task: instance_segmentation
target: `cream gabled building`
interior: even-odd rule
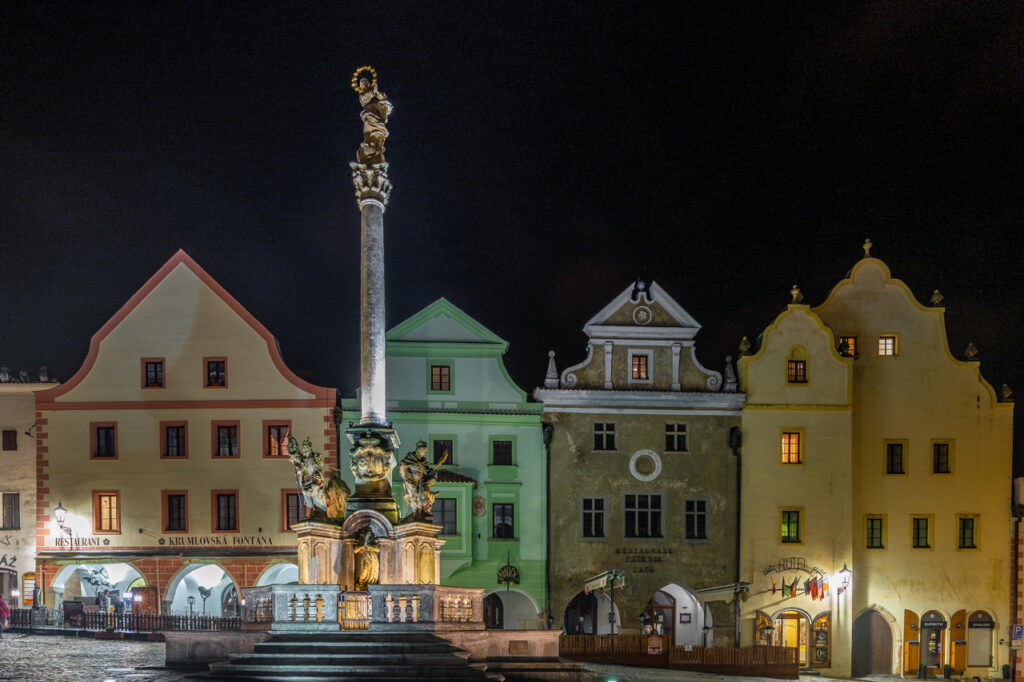
[[[803,662],[837,676],[891,673],[916,675],[922,663],[933,672],[948,664],[959,675],[984,677],[997,674],[1008,653],[998,640],[1008,637],[1009,615],[1012,402],[1002,402],[980,373],[977,359],[958,360],[948,349],[941,296],[923,306],[883,262],[868,255],[864,256],[819,307],[792,304],[765,331],[756,352],[739,360],[741,387],[749,394],[743,417],[741,575],[752,584],[742,617],[743,644],[770,643],[800,646]]]
[[[36,394],[37,462],[41,482],[36,519],[37,572],[49,606],[62,599],[94,600],[99,591],[143,588],[144,610],[227,615],[237,611],[239,589],[294,578],[295,534],[288,528],[300,515],[293,468],[277,444],[287,430],[312,440],[313,447],[336,465],[335,391],[302,381],[284,365],[273,335],[183,251],[178,252],[93,336],[85,363],[67,383]],[[199,587],[212,590],[204,600]]]

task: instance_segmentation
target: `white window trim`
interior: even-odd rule
[[[632,349],[628,349],[627,375],[628,385],[649,385],[653,383],[654,372],[653,359],[653,349],[646,349],[642,350]],[[632,371],[633,358],[637,356],[646,356],[647,360],[647,369],[648,379],[634,379]]]

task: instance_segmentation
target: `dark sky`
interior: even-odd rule
[[[1024,109],[1024,6],[1016,3],[821,3],[809,10],[786,3],[478,2],[314,3],[182,2],[145,4],[5,2],[0,5],[0,292],[5,323],[0,328],[0,363],[18,369],[47,364],[58,378],[69,379],[86,355],[89,338],[178,247],[186,250],[277,336],[287,363],[304,378],[352,393],[358,381],[358,216],[348,169],[361,135],[358,100],[348,84],[355,66],[373,64],[394,107],[387,150],[394,190],[386,216],[389,327],[443,295],[511,343],[506,360],[513,377],[528,391],[543,381],[547,349],[557,350],[559,369],[584,357],[583,323],[637,276],[658,281],[704,326],[696,347],[703,363],[718,370],[744,334],[755,337],[784,306],[794,282],[817,305],[859,257],[864,238],[923,301],[938,287],[946,297],[950,344],[958,355],[970,340],[980,348],[985,378],[1024,390],[1024,368],[1014,347],[1024,331],[1022,116]]]

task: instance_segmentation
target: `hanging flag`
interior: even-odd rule
[[[818,596],[818,591],[817,578],[812,578],[810,581],[810,593],[813,600],[817,600]]]
[[[796,595],[796,580],[794,577],[794,579],[790,586],[790,597],[795,597]]]
[[[775,595],[777,588],[776,582],[774,578],[771,578],[772,586],[772,595]]]
[[[822,599],[826,598],[825,597],[825,593],[829,592],[829,585],[827,581],[827,578],[823,578],[823,590]]]

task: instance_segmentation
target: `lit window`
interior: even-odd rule
[[[446,392],[451,390],[451,368],[447,365],[431,365],[431,391],[444,391]]]
[[[237,531],[239,527],[238,522],[238,506],[237,508],[238,496],[236,491],[213,491],[214,513],[214,526],[213,530],[216,532]]]
[[[708,519],[707,500],[703,499],[686,499],[684,505],[685,540],[708,539]]]
[[[668,423],[665,428],[665,436],[666,450],[670,452],[687,452],[687,428],[686,424],[674,423]]]
[[[0,517],[0,529],[5,530],[20,530],[20,493],[2,493],[2,517]]]
[[[119,493],[102,491],[93,493],[93,521],[94,533],[120,533]]]
[[[227,387],[226,364],[226,359],[206,359],[206,381],[205,385],[208,387]]]
[[[780,541],[783,543],[790,543],[797,544],[801,543],[800,510],[782,510],[780,517]]]
[[[806,361],[802,360],[789,360],[787,363],[788,368],[787,373],[787,383],[797,383],[802,384],[807,382],[806,373]]]
[[[903,443],[886,443],[886,474],[901,474],[905,473],[904,468]]]
[[[913,517],[912,522],[912,546],[915,548],[931,548],[929,532],[929,518],[925,517]]]
[[[594,450],[606,450],[611,451],[615,450],[615,423],[605,422],[596,422],[594,425]]]
[[[439,498],[434,501],[431,512],[434,520],[434,524],[442,526],[441,535],[457,535],[457,500],[453,498]]]
[[[164,361],[161,359],[143,359],[143,388],[162,388],[164,385]]]
[[[658,494],[626,494],[624,498],[625,520],[624,537],[645,538],[662,538],[662,496]]]
[[[266,450],[264,454],[268,457],[287,456],[287,438],[290,431],[290,423],[285,422],[279,423],[265,423],[265,444]]]
[[[933,443],[933,473],[940,474],[946,474],[951,473],[950,460],[950,448],[949,443]]]
[[[958,519],[958,548],[963,549],[977,549],[975,541],[976,529],[975,517],[971,516],[960,516]]]
[[[513,464],[512,441],[508,440],[496,440],[492,442],[492,461],[494,465],[504,465],[508,466]]]
[[[879,356],[895,356],[897,353],[897,337],[894,335],[883,335],[879,337],[878,348],[878,352]]]
[[[636,380],[645,380],[649,379],[648,368],[648,356],[644,354],[638,354],[632,356],[632,378]]]
[[[239,456],[238,426],[237,423],[216,425],[216,443],[214,453],[214,457],[226,457],[231,458]]]
[[[605,499],[602,497],[589,497],[585,496],[581,498],[581,536],[585,538],[605,538]]]
[[[883,521],[882,517],[867,517],[866,522],[866,549],[880,549],[884,548],[883,543]]]
[[[857,336],[841,336],[839,342],[839,346],[838,348],[840,355],[847,357],[857,357]]]
[[[794,464],[801,463],[802,459],[801,446],[801,433],[795,432],[783,432],[781,435],[781,461],[785,464]]]
[[[492,538],[510,539],[515,537],[514,532],[514,505],[509,503],[496,503],[492,505]]]

